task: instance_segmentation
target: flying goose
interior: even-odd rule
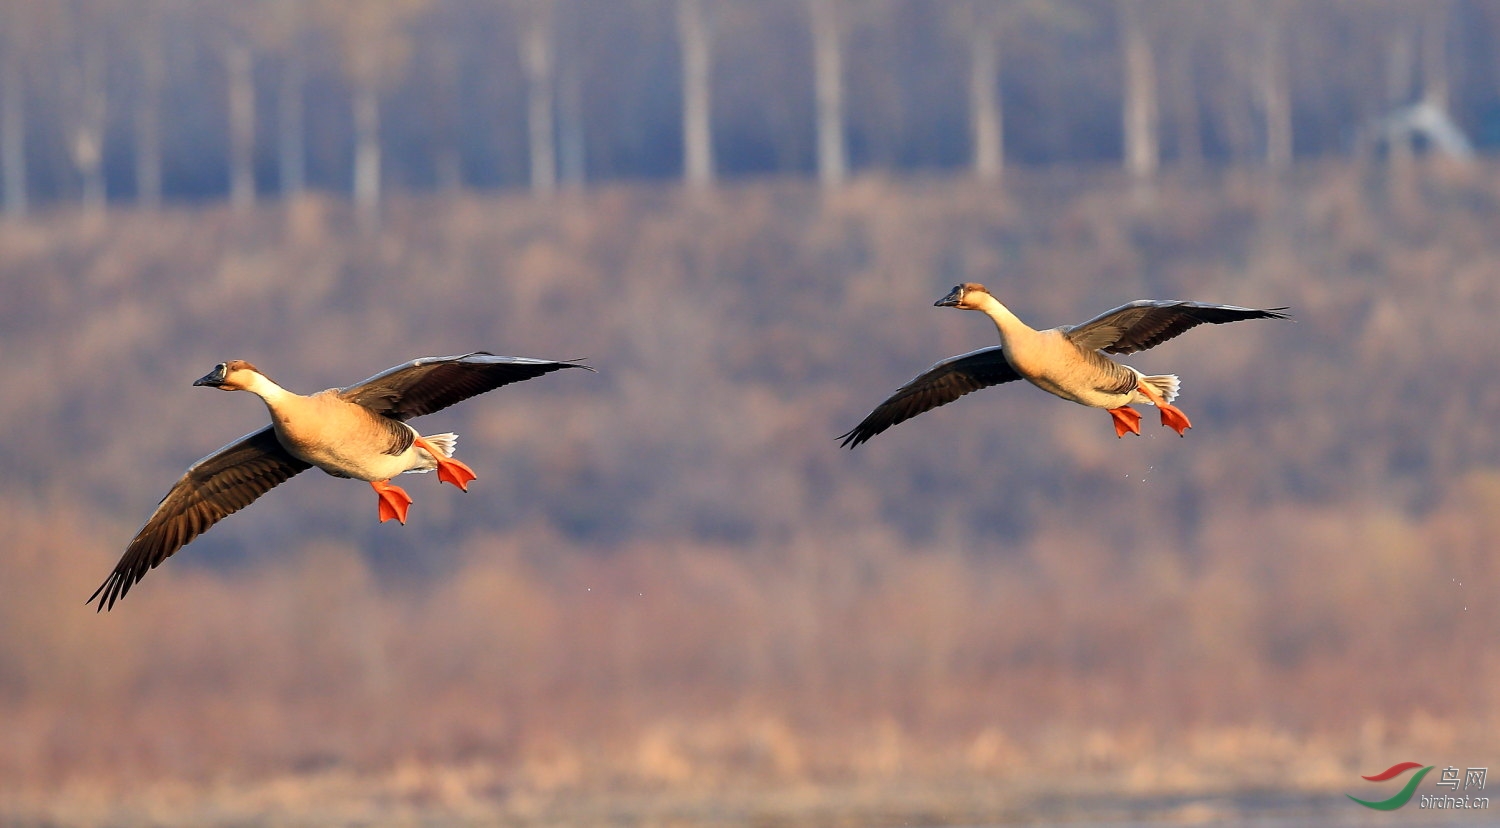
[[[840,436],[842,446],[853,448],[897,424],[976,390],[1024,378],[1049,393],[1087,406],[1106,409],[1112,416],[1117,438],[1129,432],[1140,435],[1140,414],[1128,406],[1133,402],[1158,406],[1162,424],[1182,435],[1192,424],[1181,410],[1171,405],[1181,384],[1175,375],[1147,376],[1104,355],[1127,354],[1151,348],[1202,323],[1218,324],[1249,319],[1285,319],[1285,308],[1257,309],[1174,300],[1138,300],[1116,308],[1079,325],[1038,331],[1026,325],[979,283],[958,284],[934,306],[983,311],[996,324],[1002,344],[942,360],[897,390],[850,431]]]
[[[418,358],[343,389],[330,389],[304,396],[283,389],[246,360],[222,362],[192,385],[252,392],[264,401],[273,423],[238,440],[195,462],[168,492],[90,601],[98,600],[100,610],[111,607],[151,570],[221,519],[245,507],[278,484],[315,465],[331,476],[366,480],[377,493],[380,523],[394,518],[404,524],[412,497],[388,481],[400,473],[437,471],[439,482],[449,482],[463,490],[476,476],[468,466],[452,457],[457,434],[421,435],[404,421],[434,412],[484,392],[566,368],[594,369],[571,361],[562,362],[477,352],[463,355]]]

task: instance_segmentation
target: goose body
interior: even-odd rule
[[[415,443],[419,433],[405,422],[380,415],[361,405],[340,398],[341,389],[331,389],[304,396],[287,391],[243,361],[224,363],[226,376],[215,384],[214,378],[220,369],[194,384],[253,392],[264,401],[272,420],[271,428],[277,440],[291,455],[334,476],[370,481],[388,480],[402,473],[431,471],[439,465],[431,453]]]
[[[115,568],[89,601],[98,600],[99,609],[112,608],[144,575],[212,525],[303,470],[316,467],[333,476],[368,481],[377,494],[381,523],[394,518],[404,524],[412,498],[388,480],[402,473],[437,471],[440,482],[450,482],[464,491],[475,476],[469,467],[452,457],[457,435],[450,433],[423,436],[405,421],[499,387],[566,368],[594,369],[575,363],[477,353],[455,356],[421,358],[390,369],[352,386],[304,395],[285,390],[243,359],[221,363],[193,385],[251,392],[263,400],[272,422],[194,463],[165,496],[127,548]]]
[[[1203,323],[1219,324],[1246,319],[1286,318],[1285,308],[1257,309],[1174,300],[1137,300],[1109,311],[1079,325],[1042,330],[1032,329],[979,284],[967,283],[957,286],[934,305],[983,312],[995,323],[1002,344],[940,361],[896,391],[841,438],[843,446],[854,448],[894,425],[981,388],[1022,379],[1065,400],[1110,411],[1117,436],[1139,432],[1139,413],[1128,407],[1132,404],[1153,404],[1160,410],[1162,423],[1183,435],[1192,422],[1172,404],[1181,386],[1176,375],[1149,376],[1110,358],[1108,354],[1129,354],[1152,347]]]

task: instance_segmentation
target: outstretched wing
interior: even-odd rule
[[[163,498],[155,511],[132,541],[110,575],[87,601],[99,601],[99,610],[110,608],[151,570],[221,519],[243,508],[275,486],[311,466],[294,457],[276,439],[272,427],[268,426],[224,447],[193,464]]]
[[[555,361],[509,356],[496,356],[483,351],[463,355],[420,358],[388,370],[340,391],[340,398],[366,407],[379,414],[401,421],[432,413],[484,392],[566,368],[595,369],[572,361]]]
[[[1285,308],[1257,309],[1174,300],[1138,300],[1116,308],[1079,325],[1064,329],[1065,336],[1085,350],[1101,350],[1111,354],[1128,354],[1151,348],[1201,324],[1219,324],[1250,319],[1285,319]]]
[[[877,407],[852,430],[840,436],[841,446],[854,448],[891,427],[926,411],[953,401],[970,392],[1022,378],[1006,360],[1001,346],[994,346],[943,360],[901,387]]]

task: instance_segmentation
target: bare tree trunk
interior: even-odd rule
[[[353,195],[359,223],[363,231],[372,232],[378,229],[381,192],[381,150],[379,134],[379,94],[373,79],[363,79],[356,86],[354,104],[354,122],[356,137]]]
[[[1234,93],[1217,95],[1210,100],[1211,111],[1215,116],[1231,163],[1241,163],[1246,159],[1253,159],[1258,156],[1261,136],[1253,98],[1238,88]]]
[[[568,187],[581,187],[586,181],[587,151],[585,134],[581,60],[581,55],[574,53],[571,58],[560,62],[558,68],[558,114],[557,133],[559,152],[559,174],[561,182]]]
[[[102,44],[82,32],[83,41],[78,65],[70,74],[73,91],[73,104],[76,108],[70,146],[71,159],[82,180],[82,201],[85,211],[93,213],[102,212],[106,204],[106,186],[103,171],[103,144],[107,102],[104,80],[104,56]]]
[[[254,175],[255,99],[252,52],[247,44],[237,41],[227,44],[224,58],[227,75],[229,120],[230,162],[230,203],[236,210],[252,207],[256,199]]]
[[[434,65],[436,86],[433,103],[436,155],[435,162],[437,186],[443,192],[453,193],[461,189],[463,182],[462,160],[458,140],[460,129],[459,117],[461,112],[459,58],[457,47],[449,43],[440,43],[435,46]]]
[[[1003,127],[998,66],[997,34],[981,7],[976,6],[973,24],[970,30],[970,80],[969,85],[972,132],[974,173],[979,180],[987,182],[998,180],[1003,172]]]
[[[1386,122],[1393,111],[1410,102],[1414,59],[1410,39],[1411,33],[1403,27],[1392,38],[1387,57],[1386,106],[1381,115],[1382,122]],[[1387,147],[1391,163],[1398,167],[1406,167],[1413,156],[1413,148],[1409,132],[1403,129],[1399,135],[1387,128]]]
[[[1177,42],[1171,43],[1164,48],[1165,77],[1161,85],[1167,112],[1166,119],[1170,123],[1178,163],[1185,166],[1197,167],[1202,165],[1204,158],[1200,113],[1193,67],[1193,44],[1189,38],[1176,38]]]
[[[140,39],[138,44],[141,74],[141,97],[135,112],[134,124],[136,141],[135,156],[136,198],[140,205],[151,210],[159,209],[162,199],[161,100],[165,76],[165,58],[162,50],[160,6],[158,2],[147,2],[141,22]]]
[[[833,187],[842,184],[847,176],[846,148],[843,121],[844,101],[841,39],[837,15],[836,0],[810,0],[810,12],[814,51],[818,175],[823,187]]]
[[[528,80],[528,123],[532,192],[542,196],[550,195],[556,189],[556,173],[552,39],[552,0],[533,0],[525,11],[527,18],[523,28],[521,50],[522,65]]]
[[[281,66],[278,90],[278,152],[279,186],[283,199],[295,198],[302,193],[306,185],[303,88],[304,78],[304,62],[296,42],[287,46]]]
[[[1447,40],[1448,4],[1443,0],[1429,0],[1423,23],[1422,69],[1423,89],[1423,100],[1447,114],[1449,106],[1449,86]]]
[[[1157,82],[1154,59],[1144,28],[1140,0],[1121,0],[1120,4],[1125,72],[1124,131],[1124,152],[1126,169],[1137,181],[1153,178],[1159,166]]]
[[[703,188],[711,186],[715,176],[711,124],[711,36],[702,6],[702,0],[677,0],[677,19],[682,59],[684,174],[688,187]]]
[[[1293,155],[1293,129],[1290,96],[1285,68],[1286,58],[1282,28],[1285,20],[1285,3],[1281,0],[1272,0],[1264,19],[1264,50],[1262,56],[1261,94],[1265,117],[1266,139],[1266,165],[1273,172],[1282,172],[1290,167]]]
[[[5,214],[14,217],[25,216],[29,207],[28,201],[25,138],[25,86],[19,60],[14,53],[15,45],[7,42],[6,54],[0,55],[0,172],[4,179],[3,201]]]
[[[1387,54],[1386,77],[1386,106],[1388,110],[1401,106],[1410,102],[1413,85],[1414,59],[1411,41],[1412,33],[1404,27],[1399,27],[1392,37]]]

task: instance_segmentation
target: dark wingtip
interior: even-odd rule
[[[863,431],[857,427],[835,438],[835,439],[843,441],[839,444],[841,448],[848,448],[852,450],[868,440],[872,435]]]
[[[115,576],[113,573],[104,583],[100,585],[86,601],[86,605],[92,604],[98,598],[98,606],[96,609],[96,613],[106,609],[106,602],[112,608],[113,601],[111,595],[106,594],[101,598],[101,594],[106,592],[106,589],[115,581]]]
[[[98,601],[96,612],[112,610],[115,603],[123,598],[130,590],[133,585],[141,579],[139,575],[133,579],[128,573],[117,571],[112,573],[100,587],[86,600],[86,605]]]

